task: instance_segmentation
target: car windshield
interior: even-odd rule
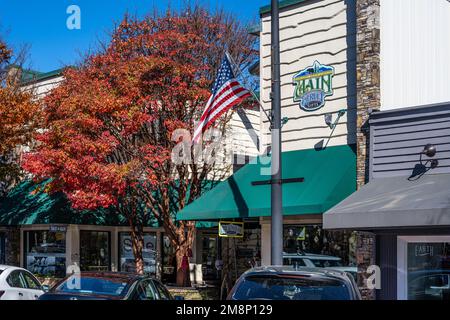
[[[307,277],[291,276],[287,277],[279,276],[261,276],[257,275],[247,277],[241,282],[233,296],[234,299],[241,300],[351,300],[351,296],[349,288],[343,281],[324,277]]]
[[[101,278],[87,277],[72,275],[56,288],[54,291],[59,293],[78,294],[106,295],[111,296],[121,296],[125,294],[128,283],[123,281],[122,279],[109,279]]]

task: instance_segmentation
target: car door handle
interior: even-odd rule
[[[22,297],[23,295],[23,293],[19,292],[18,295]]]
[[[34,295],[34,298],[37,299],[40,297],[38,295]]]

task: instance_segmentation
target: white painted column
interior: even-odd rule
[[[270,223],[265,222],[261,221],[261,255],[262,265],[270,265],[271,263],[271,227]]]

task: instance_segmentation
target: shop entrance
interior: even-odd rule
[[[82,271],[107,271],[111,270],[111,265],[110,232],[92,231],[80,231],[80,267]]]
[[[210,281],[215,281],[220,280],[220,274],[216,267],[215,263],[218,258],[218,254],[219,238],[217,234],[211,234],[204,234],[202,237],[202,259],[203,267],[202,265],[203,280]]]

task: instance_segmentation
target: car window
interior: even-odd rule
[[[14,271],[8,276],[7,281],[7,282],[11,287],[18,288],[26,288],[26,285],[24,280],[21,276],[21,272],[19,271]]]
[[[167,289],[160,283],[158,281],[154,281],[155,287],[156,287],[159,294],[161,300],[171,300],[171,296]]]
[[[26,286],[29,289],[37,290],[41,290],[41,286],[39,282],[30,274],[26,272],[22,272],[22,275],[25,280]]]
[[[306,265],[303,259],[299,258],[284,258],[283,260],[283,264],[286,266],[291,266],[295,268],[301,267],[305,267]]]
[[[93,294],[100,295],[117,296],[121,296],[128,292],[128,287],[129,283],[121,280],[112,279],[104,278],[98,278],[87,276],[80,276],[72,275],[65,280],[54,289],[55,292],[69,293],[82,294]]]
[[[254,300],[258,299],[273,300],[351,300],[352,298],[350,287],[343,281],[335,279],[325,278],[294,277],[270,276],[261,276],[250,276],[244,279],[238,286],[233,296],[233,299],[242,300]]]
[[[135,294],[134,292],[133,299],[136,300],[156,300],[155,293],[153,290],[153,288],[150,280],[146,280],[139,283],[138,283],[135,289]]]
[[[342,265],[341,261],[337,260],[318,259],[310,259],[310,260],[314,265],[315,267],[324,268],[337,267],[341,267]]]

